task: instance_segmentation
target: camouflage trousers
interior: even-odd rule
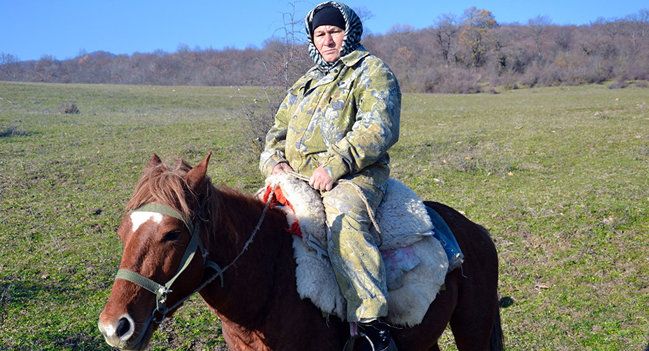
[[[328,252],[335,274],[337,282],[347,303],[347,320],[351,322],[369,321],[381,317],[387,316],[388,308],[386,297],[387,291],[384,265],[378,248],[379,242],[370,231],[371,222],[366,205],[356,187],[352,184],[341,182],[331,190],[322,194],[328,229]],[[370,207],[375,211],[382,199],[384,192],[384,187],[378,187],[364,183],[360,188]]]

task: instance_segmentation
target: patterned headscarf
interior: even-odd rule
[[[309,54],[313,61],[321,69],[326,72],[335,66],[339,61],[329,63],[325,61],[313,43],[313,34],[311,31],[311,24],[315,12],[321,8],[327,6],[333,6],[339,9],[346,23],[345,35],[340,55],[342,57],[354,51],[360,46],[360,42],[363,30],[362,22],[356,13],[351,8],[344,4],[332,1],[328,1],[320,4],[310,11],[305,18],[305,26],[309,44]]]

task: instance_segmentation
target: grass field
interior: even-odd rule
[[[608,90],[604,85],[517,90],[495,95],[404,95],[401,140],[392,150],[393,174],[416,190],[423,198],[447,203],[490,229],[500,254],[500,293],[509,306],[501,311],[508,350],[641,350],[647,346],[649,334],[649,89]],[[257,155],[249,152],[251,141],[244,136],[243,106],[249,106],[259,91],[253,88],[239,88],[24,84],[0,82],[0,350],[108,350],[95,324],[110,290],[122,250],[114,230],[144,165],[154,151],[170,163],[180,156],[194,165],[209,150],[215,151],[209,174],[214,182],[253,192],[263,181],[257,170]],[[217,318],[195,297],[169,322],[165,322],[154,338],[151,349],[224,349]],[[59,105],[74,101],[81,114],[60,114]],[[441,346],[452,351],[452,336],[445,334]]]

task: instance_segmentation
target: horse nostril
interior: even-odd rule
[[[124,335],[128,333],[131,328],[130,323],[127,318],[122,317],[118,322],[117,328],[116,331],[116,335],[121,338]]]

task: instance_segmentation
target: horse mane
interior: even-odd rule
[[[225,186],[215,187],[207,175],[198,186],[201,190],[199,194],[194,192],[185,179],[187,172],[193,168],[183,160],[179,159],[172,168],[162,163],[146,167],[142,176],[135,187],[133,195],[126,205],[126,212],[131,211],[149,203],[161,203],[172,207],[180,212],[184,218],[190,221],[196,221],[201,223],[204,243],[209,246],[210,237],[209,233],[215,233],[218,226],[225,227],[225,232],[234,234],[228,239],[238,243],[246,239],[239,236],[253,229],[247,227],[243,233],[234,228],[246,222],[252,222],[249,218],[256,218],[257,214],[251,214],[250,209],[259,209],[264,206],[256,197],[250,196]],[[278,218],[278,223],[283,223]],[[228,218],[232,215],[236,218]]]
[[[168,205],[178,210],[188,220],[192,215],[191,209],[198,199],[185,179],[185,176],[192,167],[183,160],[178,160],[172,169],[163,163],[145,168],[144,173],[137,183],[132,197],[126,205],[126,211],[131,211],[149,203],[160,203]]]

